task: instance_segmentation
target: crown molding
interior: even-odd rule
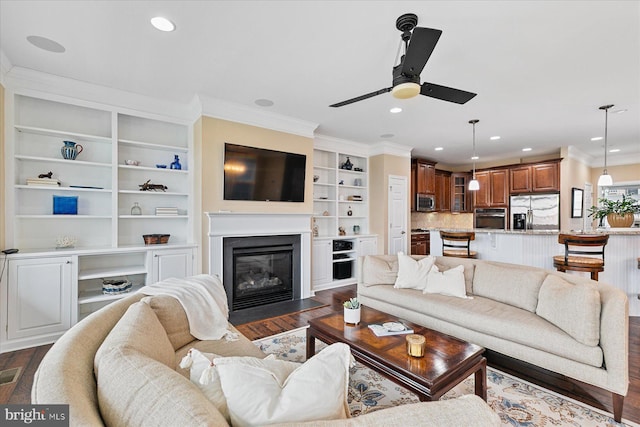
[[[288,133],[310,138],[314,138],[314,132],[319,124],[268,111],[214,98],[204,95],[198,95],[200,102],[202,115],[244,124]]]
[[[5,75],[10,71],[13,66],[11,62],[6,55],[3,50],[0,49],[0,82],[4,87],[5,85]]]
[[[194,122],[198,117],[193,115],[190,106],[121,90],[54,75],[21,67],[13,66],[5,76],[6,89],[14,91],[36,91],[67,98],[72,98],[89,102],[102,104],[132,111],[149,113],[168,118],[173,118],[180,121]]]
[[[586,153],[575,146],[566,146],[566,156],[561,154],[562,157],[567,157],[578,161],[590,167],[594,167],[594,161],[595,161],[594,157]]]
[[[371,146],[369,156],[382,155],[392,155],[394,156],[411,158],[411,152],[413,148],[409,146],[402,144],[392,142],[384,141]]]
[[[346,154],[350,154],[368,157],[370,149],[369,145],[364,143],[338,138],[320,134],[316,134],[314,137],[314,148],[323,149],[329,151],[337,151]]]

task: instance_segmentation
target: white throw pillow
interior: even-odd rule
[[[218,361],[225,359],[229,359],[236,360],[241,359],[243,363],[255,366],[263,366],[266,362],[276,360],[275,354],[269,355],[263,359],[252,357],[244,356],[221,358],[221,356],[211,353],[203,353],[193,347],[190,351],[191,362],[190,371],[190,381],[196,385],[226,419],[230,423],[229,413],[225,396],[223,392],[216,364],[212,365],[214,358]],[[288,375],[301,365],[298,363],[283,361],[277,361],[278,368]]]
[[[349,418],[349,408],[347,403],[350,360],[351,356],[349,346],[343,343],[336,343],[327,347],[289,374],[281,364],[286,362],[275,360],[260,366],[245,363],[241,358],[228,358],[214,359],[226,399],[232,426],[259,426],[278,423],[341,419]]]
[[[466,296],[464,273],[464,266],[460,265],[442,272],[440,272],[437,266],[433,265],[428,275],[428,278],[423,293],[436,293],[463,298],[471,298]]]
[[[417,260],[399,251],[398,256],[398,274],[393,288],[402,289],[416,289],[423,290],[426,286],[428,274],[435,261],[434,257],[430,255],[424,258]]]

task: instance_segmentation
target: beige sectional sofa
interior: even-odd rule
[[[134,294],[101,309],[75,325],[53,345],[42,361],[35,375],[32,391],[32,404],[70,404],[70,425],[75,426],[221,426],[228,425],[227,421],[199,388],[188,379],[188,373],[177,366],[190,347],[224,356],[251,356],[262,358],[266,355],[240,333],[238,341],[199,341],[190,334],[186,314],[178,301],[169,296],[152,296],[140,301],[145,295]],[[345,420],[313,421],[291,425],[318,426],[402,426],[411,425],[434,426],[464,425],[487,426],[499,425],[499,417],[477,396],[470,395],[447,401],[418,403],[376,411],[359,417]]]
[[[358,293],[361,303],[401,318],[460,338],[500,353],[602,388],[613,393],[614,418],[620,422],[624,397],[628,389],[628,297],[615,287],[580,276],[524,266],[462,258],[435,257],[435,264],[442,272],[460,265],[464,267],[464,286],[469,299],[435,293],[424,293],[420,289],[393,288],[399,270],[397,256],[380,255],[363,257],[359,260]],[[425,257],[413,256],[417,260]]]

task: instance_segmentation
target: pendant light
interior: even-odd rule
[[[469,191],[476,191],[480,188],[478,180],[476,179],[475,166],[476,155],[475,142],[475,124],[479,122],[479,120],[478,119],[474,119],[469,121],[470,125],[471,123],[473,127],[473,158],[472,156],[473,162],[473,174],[472,179],[469,183],[468,187]]]
[[[612,104],[599,107],[599,109],[605,111],[605,122],[604,145],[605,149],[604,156],[604,167],[603,174],[599,178],[597,184],[600,187],[610,186],[613,185],[613,181],[611,175],[608,174],[607,167],[607,154],[608,148],[607,144],[608,112],[609,109],[615,105]]]

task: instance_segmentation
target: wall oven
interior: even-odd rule
[[[423,212],[429,212],[435,210],[435,195],[417,193],[416,196],[416,211]]]
[[[474,223],[474,228],[481,229],[499,229],[506,230],[506,208],[475,208]]]

